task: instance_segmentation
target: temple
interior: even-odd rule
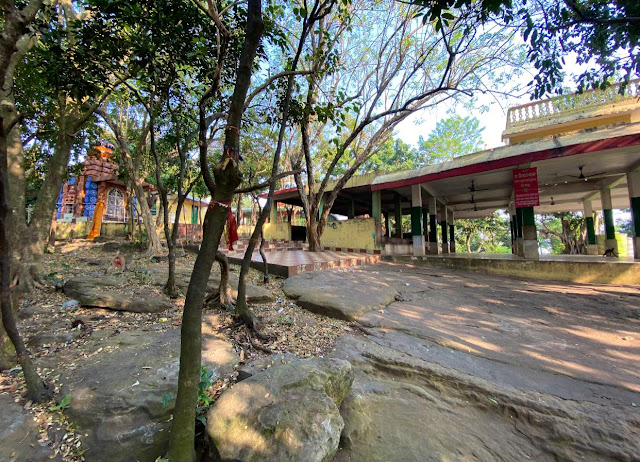
[[[609,248],[616,256],[640,260],[640,80],[631,80],[621,93],[621,84],[614,84],[604,90],[594,90],[534,102],[509,108],[503,137],[505,146],[478,152],[424,168],[388,173],[372,173],[353,177],[339,194],[331,211],[349,219],[327,223],[322,244],[329,249],[353,249],[385,255],[418,257],[455,254],[455,219],[488,217],[497,210],[508,211],[511,223],[512,257],[536,262],[539,258],[535,214],[565,211],[583,212],[587,233],[589,255],[601,255]],[[633,234],[627,254],[627,239],[615,235],[613,209],[630,209],[632,216]],[[278,222],[274,214],[270,227],[279,238],[294,238],[296,225]],[[296,188],[289,188],[276,192],[276,202],[301,206]],[[604,233],[598,237],[593,217],[593,211],[603,211]],[[406,214],[411,218],[411,233],[407,236],[398,225]]]

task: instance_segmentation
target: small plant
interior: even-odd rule
[[[71,396],[70,394],[66,394],[62,399],[59,404],[58,404],[54,406],[50,406],[49,409],[51,411],[56,411],[68,408],[70,404],[71,400]]]
[[[208,370],[203,366],[201,366],[200,381],[198,385],[198,398],[196,410],[196,419],[206,426],[206,418],[204,414],[206,410],[209,406],[212,400],[212,398],[208,392],[208,390],[212,384],[213,370]]]

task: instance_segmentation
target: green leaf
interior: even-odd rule
[[[61,400],[59,404],[55,406],[50,406],[49,409],[51,411],[56,411],[68,408],[70,404],[71,400],[71,396],[70,394],[66,394]]]

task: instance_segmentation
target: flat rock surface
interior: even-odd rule
[[[640,450],[640,414],[631,405],[601,404],[563,399],[552,395],[521,390],[475,377],[378,344],[366,338],[349,335],[341,338],[331,356],[350,360],[355,376],[352,392],[343,403],[341,410],[345,423],[340,448],[333,461],[361,461],[382,462],[386,461],[501,460],[530,460],[545,461],[568,460],[610,461],[615,460],[636,460]]]
[[[65,295],[80,302],[81,306],[104,308],[121,311],[127,311],[141,313],[159,313],[171,308],[170,302],[161,293],[144,288],[138,288],[128,291],[123,288],[123,280],[113,277],[106,277],[98,278],[90,276],[82,276],[69,279],[64,286]]]
[[[305,307],[306,296],[311,298],[314,311],[329,313],[337,310],[352,314],[359,324],[381,338],[391,332],[407,334],[411,339],[407,342],[424,340],[472,356],[567,376],[581,380],[619,387],[636,393],[640,392],[640,310],[640,288],[630,287],[564,283],[506,278],[450,270],[422,268],[399,264],[382,263],[374,266],[332,270],[301,275],[285,280],[284,290],[290,297],[299,297],[299,305]]]
[[[305,273],[288,278],[285,282],[283,288],[286,295],[297,300],[298,305],[313,312],[340,319],[349,320],[355,320],[361,315],[370,311],[383,308],[395,299],[397,292],[387,281],[377,276],[377,272],[369,267],[365,271],[358,268],[342,269]]]
[[[179,364],[180,338],[179,328],[156,333],[129,331],[107,338],[100,343],[98,353],[77,364],[75,368],[61,377],[64,386],[60,396],[71,393],[71,405],[65,412],[69,418],[86,435],[82,446],[87,449],[85,456],[87,461],[124,460],[153,461],[167,451],[170,426],[170,419],[175,399]],[[205,315],[203,322],[203,365],[214,372],[213,381],[231,372],[239,360],[230,342],[216,336],[216,315]]]
[[[339,407],[351,388],[353,377],[350,363],[343,360],[314,358],[277,365],[256,374],[236,384],[222,395],[209,412],[207,418],[207,433],[215,445],[222,461],[241,461],[318,462],[330,460],[337,449],[344,423],[339,411]]]
[[[552,460],[637,460],[640,453],[640,326],[640,289],[635,287],[561,283],[486,276],[480,274],[385,263],[372,267],[349,268],[350,278],[342,271],[326,271],[322,278],[337,281],[380,279],[396,296],[387,306],[361,314],[357,320],[366,336],[345,335],[340,340],[331,356],[351,361],[355,375],[353,390],[340,409],[345,420],[341,446],[333,461]],[[344,297],[352,297],[356,281],[341,286]]]
[[[27,411],[19,404],[14,402],[13,398],[8,395],[0,395],[0,460],[8,462],[46,462],[54,458],[54,453],[46,443],[41,443],[39,439],[39,429],[34,420],[32,414]],[[57,461],[62,459],[55,457]]]

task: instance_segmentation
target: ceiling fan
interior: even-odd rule
[[[587,165],[579,165],[578,168],[580,173],[578,176],[574,175],[566,175],[567,177],[574,178],[579,179],[577,180],[587,181],[592,178],[594,178],[602,175],[607,172],[603,172],[595,173],[589,175],[585,175],[583,171],[583,168]]]
[[[468,188],[471,193],[478,192],[476,191],[481,191],[490,190],[486,188],[480,189],[475,187],[475,180],[472,180],[471,182],[471,186],[469,187]]]

